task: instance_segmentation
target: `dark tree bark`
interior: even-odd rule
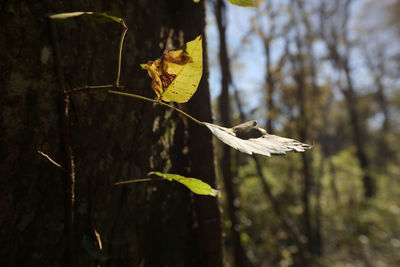
[[[211,137],[209,133],[199,137],[197,147],[189,141],[199,132],[174,112],[142,101],[108,94],[101,90],[90,93],[84,91],[66,97],[63,91],[86,85],[112,84],[115,80],[121,26],[115,23],[99,24],[85,17],[50,23],[45,14],[69,11],[94,10],[124,17],[129,29],[124,47],[121,83],[125,90],[154,98],[147,73],[140,69],[139,64],[158,57],[163,53],[167,39],[174,43],[182,36],[186,42],[202,33],[204,28],[204,7],[191,1],[112,1],[46,2],[8,1],[1,5],[0,19],[3,26],[0,32],[2,97],[0,103],[1,121],[0,144],[2,192],[6,192],[0,199],[2,214],[0,218],[2,244],[0,266],[222,266],[222,241],[218,200],[209,196],[193,200],[189,191],[179,184],[159,181],[121,186],[112,185],[119,180],[146,177],[146,173],[152,170],[184,174],[189,173],[195,177],[202,178],[215,187]],[[199,119],[207,120],[211,118],[206,74],[190,106],[202,106],[198,114]],[[63,167],[58,167],[36,151],[41,150]],[[190,28],[185,25],[194,23],[194,18],[200,26]],[[196,161],[197,152],[208,160]],[[197,150],[203,144],[202,151]]]
[[[194,204],[198,227],[196,234],[199,250],[201,260],[200,265],[206,267],[219,266],[223,266],[223,244],[221,218],[221,214],[218,203],[218,198],[205,197],[196,195],[194,198]],[[213,137],[209,130],[194,123],[190,122],[188,129],[189,129],[188,143],[189,151],[190,171],[189,175],[192,177],[199,177],[216,189],[217,185],[214,162],[215,163],[213,148]],[[189,112],[201,121],[212,122],[211,104],[208,80],[208,67],[207,54],[203,53],[204,72],[197,92],[187,106]],[[201,5],[197,5],[190,1],[183,0],[188,12],[184,12],[184,18],[182,27],[185,32],[201,32],[204,38],[205,36],[205,20],[204,18],[206,1],[201,2]],[[207,51],[206,37],[203,39],[203,51]],[[184,37],[190,40],[196,38],[196,33]]]

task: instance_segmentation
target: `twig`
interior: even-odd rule
[[[119,49],[118,62],[118,68],[116,81],[115,83],[116,87],[119,87],[119,83],[121,70],[122,52],[125,36],[128,30],[128,28],[124,21],[125,20],[121,20],[121,24],[123,27],[124,28],[121,36]]]
[[[115,88],[113,87],[119,88],[123,88],[123,86],[120,86],[119,82],[120,82],[121,67],[122,61],[122,53],[124,41],[128,28],[123,19],[120,23],[123,27],[123,31],[121,35],[119,48],[118,57],[118,64],[117,75],[116,80],[114,85],[110,84],[106,85],[98,85],[92,86],[86,85],[82,87],[78,87],[67,91],[64,91],[64,94],[70,94],[88,90],[98,89],[102,89]]]
[[[142,182],[154,180],[159,180],[161,179],[151,178],[143,178],[139,179],[136,179],[126,180],[114,183],[114,185],[118,185],[131,183]]]
[[[117,94],[126,96],[140,99],[146,101],[158,104],[173,109],[178,112],[200,125],[205,125],[204,123],[191,116],[185,112],[175,107],[160,101],[161,100],[156,100],[152,99],[142,96],[134,94],[116,91],[112,90],[108,90],[109,93]]]
[[[51,158],[51,157],[39,150],[37,152],[42,156],[45,158],[54,165],[59,168],[64,169],[61,164],[58,163],[52,159]]]
[[[100,234],[99,233],[95,228],[94,230],[94,234],[96,238],[99,250],[103,250],[103,247]]]
[[[37,152],[43,157],[49,161],[50,163],[64,171],[64,172],[68,174],[68,172],[61,164],[57,162],[48,155],[45,153],[39,150]]]
[[[114,85],[111,84],[107,85],[96,85],[94,86],[86,85],[82,87],[80,87],[74,88],[70,90],[64,91],[64,94],[69,94],[76,93],[81,91],[97,89],[106,89],[113,88],[116,86]],[[123,88],[122,86],[118,86],[119,88]]]

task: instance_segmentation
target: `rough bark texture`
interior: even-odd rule
[[[173,28],[172,40],[176,40],[180,34],[188,41],[202,32],[187,27],[181,34],[176,27],[188,24],[191,14],[204,24],[204,9],[188,8],[184,3],[190,1],[95,1],[49,2],[7,1],[1,4],[0,13],[1,88],[0,111],[2,115],[0,122],[0,172],[2,176],[2,194],[0,201],[2,213],[0,217],[2,246],[0,252],[0,266],[222,266],[220,219],[217,199],[209,197],[204,200],[213,214],[213,227],[194,227],[205,224],[200,212],[192,213],[200,207],[192,202],[189,191],[179,184],[160,181],[122,186],[112,185],[119,180],[145,177],[148,171],[153,170],[184,174],[190,168],[186,137],[192,137],[192,129],[185,135],[185,123],[177,114],[170,110],[141,101],[99,92],[74,94],[67,98],[63,95],[62,90],[85,85],[109,84],[114,82],[117,68],[117,55],[121,26],[115,23],[95,23],[89,18],[80,18],[50,23],[45,14],[72,11],[87,10],[105,12],[124,17],[129,28],[124,49],[121,83],[125,90],[149,97],[154,97],[147,74],[138,65],[160,56]],[[210,157],[201,173],[193,171],[200,163],[192,161],[192,175],[215,185],[211,137],[206,135],[197,142],[204,142],[203,152]],[[203,98],[193,99],[193,105],[202,105],[199,101],[205,101],[203,112],[210,114],[207,79],[203,77],[202,85],[199,89]],[[208,243],[213,243],[213,255],[204,253],[204,235],[209,238]],[[64,167],[58,168],[36,152],[41,150]],[[190,144],[189,153],[198,153]]]
[[[221,214],[218,204],[218,199],[196,195],[193,199],[197,221],[197,230],[196,235],[199,248],[200,259],[198,265],[210,267],[223,265],[223,253],[222,249],[223,245],[222,235]],[[207,129],[191,122],[189,122],[188,128],[189,132],[188,141],[190,166],[191,166],[189,175],[192,177],[199,177],[216,189],[217,185],[215,172],[212,135]],[[201,121],[212,122],[210,95],[208,83],[208,66],[206,53],[203,56],[204,72],[198,90],[191,100],[187,105],[187,111]],[[184,15],[183,23],[181,23],[183,31],[193,33],[185,36],[186,41],[194,39],[199,32],[205,37],[205,22],[204,18],[205,8],[205,1],[197,5],[192,1],[182,0],[186,11]],[[203,51],[207,50],[206,38],[203,38]]]

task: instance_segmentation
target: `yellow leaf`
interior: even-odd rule
[[[141,67],[147,71],[152,80],[152,88],[156,93],[159,99],[165,101],[174,101],[180,103],[187,102],[193,95],[196,91],[202,75],[202,37],[200,35],[195,39],[187,43],[183,48],[175,50],[168,51],[160,58],[153,62],[151,60],[146,64],[141,64]]]

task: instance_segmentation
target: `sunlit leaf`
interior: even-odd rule
[[[193,2],[197,3],[201,1],[199,0],[193,0]]]
[[[92,12],[71,12],[67,13],[61,13],[50,15],[49,18],[54,19],[66,19],[83,15],[90,15],[94,13]]]
[[[184,185],[189,188],[192,192],[197,193],[195,194],[206,195],[217,196],[219,192],[220,191],[212,188],[211,187],[211,186],[204,182],[198,179],[194,178],[190,178],[175,174],[162,173],[158,172],[152,172],[148,174],[151,175],[156,175],[170,181],[174,180]]]
[[[263,128],[259,128],[256,121],[252,120],[236,126],[232,128],[227,128],[209,123],[204,123],[208,128],[219,140],[232,147],[244,153],[252,155],[253,154],[258,154],[267,156],[276,155],[282,155],[289,151],[302,152],[312,147],[311,146],[292,139],[277,136],[268,134]]]
[[[255,7],[254,1],[252,0],[229,0],[227,1],[234,5],[245,7]]]
[[[94,15],[104,17],[117,22],[120,23],[124,20],[123,19],[115,16],[110,15],[106,13],[94,13]]]
[[[84,15],[88,15],[100,17],[105,18],[112,21],[115,21],[119,23],[124,19],[114,16],[106,14],[108,13],[92,12],[85,12],[79,11],[77,12],[62,13],[54,14],[49,16],[50,19],[67,19]]]
[[[154,61],[155,62],[150,61],[146,64],[141,64],[141,67],[147,71],[152,80],[152,88],[161,100],[166,101],[174,101],[180,103],[187,102],[193,95],[196,91],[202,75],[202,37],[200,35],[195,39],[187,43],[183,48],[175,50],[168,51],[160,58]]]

